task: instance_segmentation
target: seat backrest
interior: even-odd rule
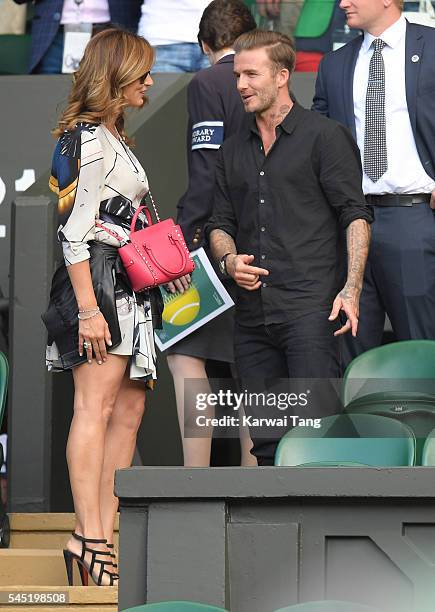
[[[160,602],[142,605],[124,610],[124,612],[228,612],[225,609],[206,604],[194,602],[182,601],[170,601],[166,602]]]
[[[316,38],[322,36],[327,30],[331,21],[334,10],[336,4],[336,0],[305,0],[301,10],[295,30],[294,37],[303,37]]]
[[[7,359],[4,353],[0,352],[0,426],[1,426],[5,409],[6,399],[8,384],[9,368]]]
[[[353,415],[336,415],[323,418],[319,430],[308,427],[296,427],[287,432],[278,445],[275,457],[275,465],[281,466],[319,467],[324,466],[385,466],[415,466],[416,443],[414,434],[409,427],[394,419],[372,415],[351,414]]]
[[[424,466],[430,466],[435,467],[435,429],[433,429],[427,437],[423,447],[421,464]]]
[[[435,389],[435,341],[429,340],[410,340],[389,344],[369,350],[354,359],[347,368],[343,377],[342,398],[345,406],[355,399],[367,394],[379,391],[411,391],[416,390],[434,393]],[[422,379],[426,379],[427,383],[421,383]],[[421,382],[412,384],[413,380]]]
[[[352,602],[342,601],[329,601],[309,602],[298,604],[277,610],[274,612],[380,612],[379,610],[370,606]]]
[[[413,394],[397,394],[379,393],[358,399],[350,403],[346,408],[346,412],[352,414],[365,414],[376,415],[395,419],[408,426],[413,432],[416,439],[416,465],[422,465],[422,454],[425,441],[430,432],[435,428],[435,398],[427,398],[423,395],[420,397],[413,397]]]

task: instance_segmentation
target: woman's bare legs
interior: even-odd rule
[[[211,443],[211,436],[200,438],[187,438],[183,435],[184,431],[185,413],[185,379],[194,379],[203,381],[205,387],[200,390],[210,394],[210,388],[207,382],[207,376],[205,368],[205,360],[199,358],[174,354],[167,357],[168,365],[172,375],[174,383],[179,424],[182,441],[184,460],[184,466],[189,467],[208,467],[210,463]],[[191,410],[193,407],[187,407]]]
[[[246,426],[241,426],[239,430],[240,441],[241,455],[241,466],[254,467],[258,465],[256,457],[250,453],[251,448],[252,450],[253,444],[252,440],[250,437],[249,432],[249,428]],[[242,411],[239,416],[242,417]]]
[[[167,357],[168,365],[174,381],[179,424],[182,440],[184,459],[184,465],[187,467],[208,467],[210,464],[211,442],[211,437],[197,438],[187,438],[183,436],[185,417],[185,379],[194,379],[203,381],[201,392],[207,393],[211,392],[205,367],[206,361],[200,358],[183,355],[172,354]],[[246,427],[240,430],[241,460],[241,466],[253,466],[257,465],[257,460],[250,452],[252,445],[252,441],[249,436],[249,429]],[[211,407],[207,411],[207,416],[213,416]]]
[[[143,416],[145,405],[145,383],[140,381],[132,381],[129,377],[127,368],[119,390],[115,405],[107,429],[106,435],[103,466],[100,490],[100,502],[101,514],[104,536],[109,543],[113,543],[113,533],[115,520],[118,507],[118,499],[114,494],[114,474],[116,469],[130,467],[135,450],[137,433]]]
[[[100,511],[100,487],[104,460],[106,431],[124,375],[128,358],[109,354],[106,362],[99,366],[95,360],[73,368],[73,373],[75,390],[74,403],[74,412],[67,445],[67,458],[76,518],[75,532],[87,538],[104,539],[104,531]],[[66,548],[79,555],[82,549],[81,542],[71,537]],[[99,550],[105,550],[104,545],[88,545]],[[110,558],[101,556],[102,561]],[[96,571],[100,569],[97,564]]]

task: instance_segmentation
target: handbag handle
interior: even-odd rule
[[[135,233],[136,222],[140,213],[144,210],[146,217],[148,226],[153,225],[151,215],[148,208],[145,204],[144,206],[139,206],[136,210],[133,216],[130,227],[130,235]],[[105,231],[117,239],[122,243],[126,239],[121,237],[115,232],[107,228],[101,224],[97,222],[96,226]],[[159,223],[161,218],[158,217]]]
[[[136,232],[135,231],[136,222],[140,213],[144,210],[145,212],[146,217],[148,225],[149,226],[153,225],[151,215],[149,210],[147,206],[139,206],[136,210],[132,219],[130,229],[130,235]]]
[[[137,208],[132,220],[131,224],[130,233],[135,233],[135,227],[138,216],[142,210],[145,210],[145,214],[147,219],[148,226],[153,225],[151,215],[149,209],[146,205],[142,205]],[[149,195],[151,203],[153,207],[156,218],[158,223],[162,221],[161,220],[154,200],[150,189],[146,194]]]
[[[182,261],[180,268],[176,270],[171,270],[167,268],[159,262],[155,257],[153,253],[151,248],[145,243],[143,243],[143,247],[147,252],[149,256],[153,259],[154,263],[158,268],[162,270],[168,274],[173,275],[181,274],[186,266],[187,259],[187,255],[185,249],[181,246],[178,238],[174,238],[173,234],[168,234],[169,239],[171,240],[176,247],[181,255]]]

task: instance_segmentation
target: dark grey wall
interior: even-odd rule
[[[434,612],[435,584],[433,580],[435,529],[435,468],[222,468],[218,469],[134,468],[117,472],[116,491],[121,503],[120,542],[120,609],[161,600],[187,599],[224,607],[232,612],[270,612],[298,602],[328,599],[353,601],[373,606],[384,612]]]

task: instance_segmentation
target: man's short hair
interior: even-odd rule
[[[233,46],[236,54],[243,51],[264,48],[273,66],[274,73],[284,68],[288,70],[290,74],[294,71],[296,55],[294,45],[292,39],[286,35],[279,32],[257,29],[255,29],[238,37]]]
[[[236,39],[242,34],[257,27],[255,21],[249,9],[242,0],[213,0],[205,9],[201,18],[199,26],[198,40],[207,44],[213,52],[226,48],[231,47]]]

